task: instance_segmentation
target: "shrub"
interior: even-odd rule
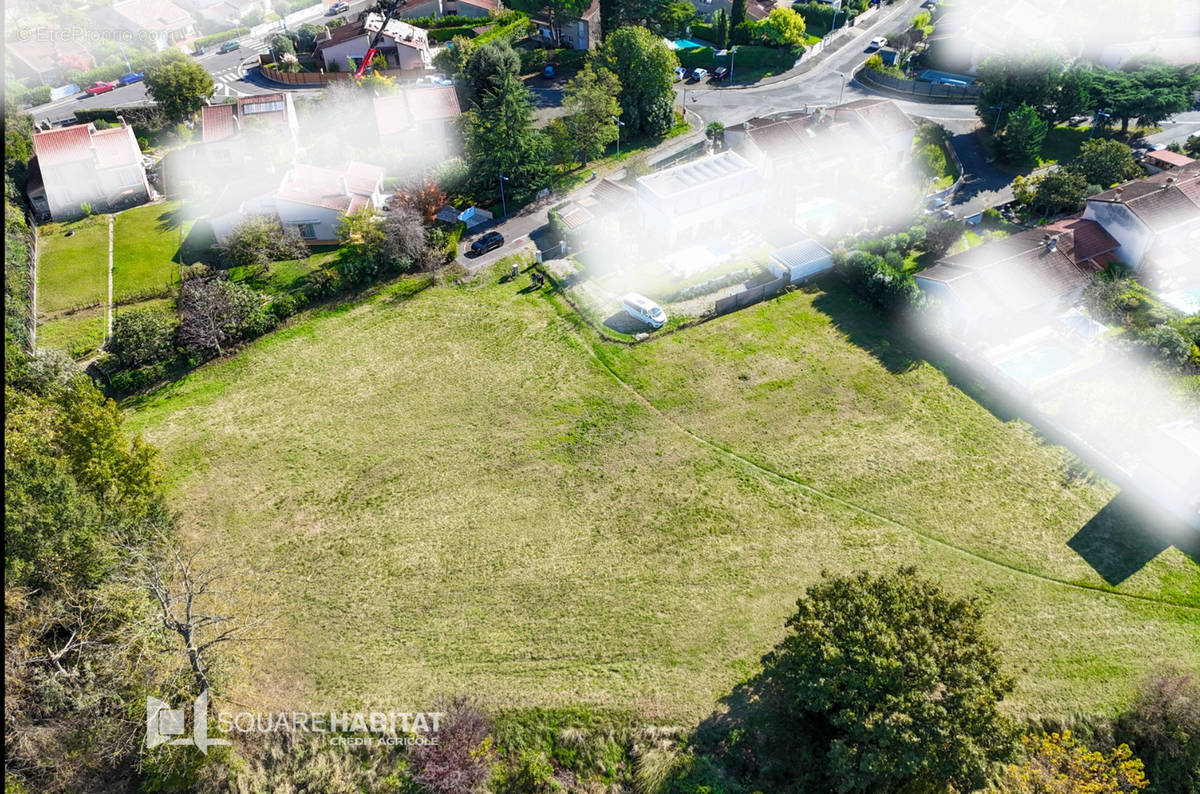
[[[1150,676],[1143,685],[1140,694],[1128,711],[1117,719],[1115,729],[1118,741],[1128,742],[1143,761],[1154,792],[1200,792],[1200,682],[1187,673],[1169,670],[1163,673]]]
[[[1151,328],[1135,333],[1132,344],[1135,350],[1168,367],[1179,368],[1188,360],[1192,344],[1177,330],[1170,326],[1165,325]]]
[[[117,358],[122,367],[130,368],[167,360],[175,356],[174,341],[178,324],[174,315],[164,308],[120,311],[114,319],[112,335],[104,347]]]
[[[48,103],[51,97],[51,90],[50,86],[37,86],[23,92],[19,97],[19,103],[24,106],[35,106]]]
[[[272,261],[303,258],[308,255],[308,250],[297,230],[290,227],[285,228],[277,217],[266,215],[250,216],[235,227],[226,240],[217,246],[218,253],[226,266],[240,266],[262,269],[268,268]]]
[[[480,790],[490,777],[493,756],[490,721],[478,707],[465,698],[459,698],[441,707],[442,716],[436,745],[411,745],[407,753],[409,769],[413,782],[431,794],[462,794]]]
[[[590,54],[588,51],[575,49],[560,49],[555,52],[555,63],[565,69],[582,69],[587,62]]]
[[[855,251],[848,256],[842,270],[853,290],[861,297],[878,308],[888,312],[897,311],[908,306],[919,306],[924,298],[911,275],[900,272],[897,266],[891,264],[882,257],[862,251]],[[887,255],[894,256],[897,263],[901,261],[897,252],[893,251]]]
[[[249,33],[251,29],[246,26],[242,26],[214,33],[206,36],[201,37],[195,40],[194,45],[199,46],[205,46],[221,44],[226,41],[239,38]]]

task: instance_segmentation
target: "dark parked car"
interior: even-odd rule
[[[478,256],[500,247],[504,244],[504,238],[499,232],[493,231],[486,233],[473,242],[470,249],[473,254]]]
[[[235,51],[240,48],[240,42],[236,40],[230,40],[223,43],[219,49],[219,54],[225,54],[229,52]]]
[[[141,81],[145,77],[144,73],[138,72],[131,72],[120,77],[118,81],[120,85],[129,85]]]
[[[716,67],[712,73],[712,81],[719,81],[728,77],[729,72],[726,67]]]
[[[349,4],[345,2],[336,2],[326,11],[327,15],[332,16],[342,13],[349,10]]]

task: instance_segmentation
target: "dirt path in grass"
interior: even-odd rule
[[[105,341],[112,335],[113,323],[113,260],[114,238],[114,214],[107,214],[108,226],[107,283],[106,322]]]

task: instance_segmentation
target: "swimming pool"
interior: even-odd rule
[[[1005,374],[1025,386],[1038,382],[1068,367],[1074,361],[1074,355],[1064,348],[1051,344],[1042,344],[999,362],[996,366]]]
[[[674,49],[683,49],[703,47],[707,45],[688,39],[678,39],[672,42]]]
[[[1195,286],[1188,289],[1174,291],[1161,296],[1166,302],[1188,315],[1194,315],[1200,312],[1200,286]]]

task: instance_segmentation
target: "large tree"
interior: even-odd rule
[[[1006,160],[1017,163],[1032,162],[1036,160],[1049,128],[1048,123],[1039,117],[1037,110],[1029,105],[1023,104],[1016,108],[1006,117],[999,140],[1001,152]]]
[[[674,119],[674,102],[673,73],[679,62],[675,55],[660,38],[656,37],[646,28],[634,26],[622,28],[609,36],[599,54],[599,63],[623,78],[619,99],[627,133],[643,133],[651,135],[663,135],[670,130]]]
[[[184,121],[196,113],[214,93],[214,83],[211,75],[199,64],[180,55],[151,67],[147,72],[145,79],[147,90],[168,119],[175,122]]]
[[[1193,92],[1200,86],[1200,77],[1187,68],[1154,66],[1131,72],[1103,69],[1096,70],[1093,75],[1093,100],[1097,107],[1110,113],[1114,119],[1121,122],[1122,132],[1126,132],[1131,121],[1136,118],[1141,126],[1152,126],[1173,114],[1187,109]]]
[[[729,22],[731,30],[736,28],[747,20],[746,12],[747,8],[746,0],[733,0],[731,8]]]
[[[1025,757],[1022,763],[1007,765],[996,787],[999,794],[1117,794],[1143,791],[1149,784],[1144,775],[1142,761],[1133,757],[1129,747],[1123,744],[1105,753],[1089,749],[1076,741],[1068,732],[1023,737]]]
[[[788,623],[789,634],[764,660],[766,680],[790,721],[778,729],[793,737],[799,764],[812,775],[807,790],[855,792],[935,791],[952,785],[958,790],[973,790],[984,785],[990,764],[1011,752],[1012,732],[997,703],[1011,690],[1011,681],[1002,673],[999,653],[985,631],[978,603],[951,595],[909,567],[890,574],[828,578],[808,589]]]
[[[549,183],[552,169],[546,136],[532,126],[533,111],[529,91],[511,74],[504,74],[484,96],[481,102],[466,114],[464,133],[471,189],[476,199],[499,204],[501,175],[504,179],[506,198],[520,202],[526,200]]]
[[[1030,106],[1042,117],[1048,119],[1052,114],[1052,107],[1057,101],[1062,69],[1057,59],[1044,53],[1025,53],[1023,54],[989,59],[979,67],[977,78],[984,87],[977,104],[977,114],[990,129],[994,124],[997,114],[1002,113],[1006,119],[1011,111],[1022,105]]]
[[[770,12],[768,16],[757,23],[756,31],[760,37],[770,44],[777,46],[792,46],[803,43],[805,39],[805,23],[803,17],[792,8],[775,7]]]
[[[595,69],[588,63],[565,87],[563,105],[568,114],[565,121],[573,143],[575,153],[582,165],[602,155],[606,146],[617,139],[619,127],[615,119],[623,112],[617,98],[622,87],[616,75],[606,67]]]
[[[730,21],[729,16],[724,9],[718,9],[714,12],[713,19],[713,30],[717,46],[722,49],[728,47],[730,30]]]
[[[479,103],[487,92],[493,89],[497,82],[508,76],[514,76],[520,74],[520,57],[506,40],[492,40],[475,49],[466,60],[465,71],[475,101]]]
[[[1132,150],[1120,141],[1102,139],[1087,141],[1082,144],[1079,156],[1071,163],[1071,167],[1081,173],[1088,183],[1099,185],[1103,188],[1141,176],[1143,172],[1134,159]]]

